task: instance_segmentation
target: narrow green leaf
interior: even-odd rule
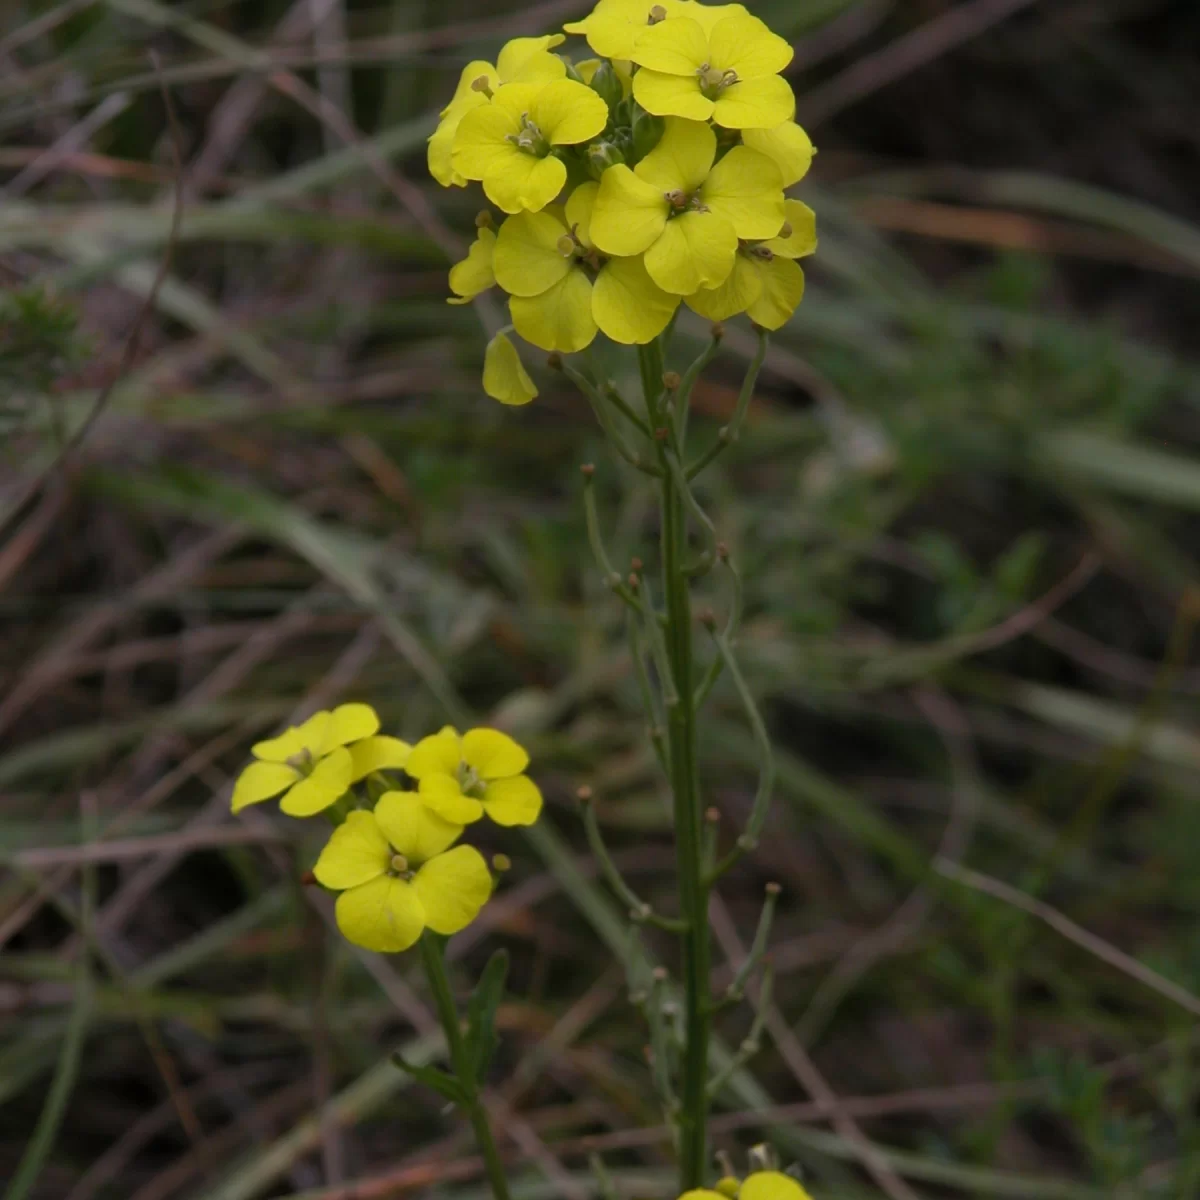
[[[456,1077],[435,1066],[409,1062],[400,1053],[393,1053],[392,1062],[414,1080],[428,1087],[448,1101],[459,1106],[465,1106],[468,1099],[465,1089]]]
[[[509,967],[509,956],[506,949],[498,949],[490,958],[468,1003],[466,1042],[467,1054],[476,1082],[482,1082],[496,1049],[495,1020],[496,1012],[504,991]]]

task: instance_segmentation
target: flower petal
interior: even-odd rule
[[[530,760],[527,751],[508,735],[492,728],[480,727],[468,731],[462,738],[462,758],[482,779],[493,780],[518,775],[526,769]]]
[[[803,298],[805,283],[803,271],[794,261],[784,257],[774,257],[771,261],[755,264],[764,284],[760,298],[746,310],[755,323],[769,330],[776,330],[788,321]]]
[[[388,791],[381,796],[374,811],[374,817],[387,840],[395,850],[411,860],[414,865],[422,863],[447,850],[462,834],[462,826],[446,820],[433,811],[416,792]]]
[[[425,923],[436,932],[445,935],[456,933],[471,923],[491,895],[492,879],[485,860],[474,847],[464,845],[457,847],[426,862],[417,873],[413,884],[424,912]]]
[[[519,213],[505,220],[497,237],[494,263],[496,280],[504,290],[515,296],[535,296],[543,293],[566,277],[573,270],[573,257],[562,253],[558,243],[569,232],[560,208],[553,206],[545,211]]]
[[[480,228],[468,252],[467,258],[455,264],[449,272],[449,286],[456,296],[448,301],[453,304],[464,304],[495,285],[494,254],[498,235],[490,228]]]
[[[780,170],[771,159],[747,147],[739,146],[732,149],[714,166],[701,190],[701,199],[712,211],[725,217],[732,225],[740,239],[761,240],[774,237],[780,232],[785,220],[785,209]]]
[[[425,926],[425,913],[414,885],[398,878],[384,876],[344,892],[339,896],[335,908],[336,921],[343,935],[352,943],[366,949],[383,953],[395,953],[408,949],[418,940]]]
[[[711,321],[723,321],[748,310],[762,296],[763,282],[761,274],[744,254],[738,253],[728,279],[716,289],[702,289],[686,297],[686,304],[694,311]]]
[[[809,256],[816,251],[818,242],[816,228],[816,214],[809,206],[797,200],[788,198],[785,202],[785,211],[786,223],[792,230],[787,237],[779,236],[766,242],[765,246],[775,254],[794,259]]]
[[[633,76],[633,94],[638,103],[649,113],[660,116],[676,116],[697,121],[706,121],[714,113],[714,102],[702,93],[699,79],[694,75],[674,75],[642,68]]]
[[[519,113],[515,116],[499,103],[494,102],[469,110],[462,118],[455,133],[451,154],[451,167],[468,180],[482,180],[495,163],[504,161],[520,151],[506,138],[519,131]],[[506,89],[501,87],[495,95],[499,98]]]
[[[686,212],[667,223],[662,235],[645,254],[645,266],[653,281],[666,291],[678,295],[688,295],[704,287],[715,287],[723,283],[732,269],[738,243],[737,234],[729,221],[717,213]]]
[[[272,762],[284,762],[296,755],[307,751],[312,754],[318,751],[323,741],[330,714],[326,710],[315,713],[300,725],[291,727],[276,737],[253,745],[251,751],[255,758]]]
[[[728,16],[716,23],[709,34],[709,62],[712,68],[721,72],[734,71],[742,81],[776,74],[788,66],[794,55],[793,46],[783,38],[772,32],[763,21],[747,12]]]
[[[784,187],[789,187],[803,179],[808,172],[816,152],[807,132],[794,121],[789,120],[771,128],[748,128],[743,131],[742,138],[744,144],[770,157],[780,169]]]
[[[512,38],[502,47],[496,60],[496,71],[503,82],[512,82],[527,69],[532,61],[540,63],[540,55],[558,62],[561,66],[560,79],[565,73],[565,64],[556,56],[545,53],[566,41],[565,36],[561,34]]]
[[[553,145],[571,145],[588,141],[603,131],[609,119],[608,106],[600,96],[585,84],[571,79],[563,79],[546,85],[537,92],[530,107],[530,118],[549,142]]]
[[[454,728],[447,724],[437,733],[421,739],[413,748],[405,768],[409,775],[417,779],[431,773],[454,775],[462,761],[461,739]]]
[[[334,748],[375,734],[380,726],[379,717],[371,706],[360,703],[351,703],[338,706],[331,713],[321,750],[322,755]]]
[[[502,826],[527,826],[535,823],[541,811],[543,800],[540,790],[531,778],[523,774],[512,778],[495,779],[487,784],[482,801],[485,812],[491,820]]]
[[[479,820],[484,814],[483,806],[478,800],[463,793],[457,779],[453,776],[441,774],[429,774],[421,779],[418,793],[421,799],[437,816],[454,825],[467,825]]]
[[[678,296],[665,292],[649,276],[641,257],[612,258],[601,270],[592,289],[592,312],[598,326],[610,339],[623,344],[646,344],[664,330],[679,304]]]
[[[493,92],[499,86],[500,80],[496,69],[491,63],[484,60],[472,60],[463,67],[452,99],[441,111],[439,115],[444,118],[457,111],[458,118],[471,108],[487,103],[487,95],[474,89],[476,79],[484,78]]]
[[[596,336],[597,326],[592,314],[592,283],[581,269],[572,269],[564,279],[541,295],[533,297],[511,297],[509,308],[516,331],[523,339],[548,352],[577,353],[590,344]]]
[[[795,96],[786,79],[776,74],[740,81],[725,89],[715,101],[713,119],[717,125],[730,129],[773,128],[791,119],[795,110]]]
[[[720,1193],[707,1189],[695,1189],[685,1193],[679,1197],[679,1200],[727,1200],[727,1198]]]
[[[313,874],[324,887],[336,890],[343,890],[359,886],[387,873],[392,853],[387,838],[372,813],[359,810],[348,813],[345,822],[336,827],[313,868]]]
[[[674,118],[666,121],[663,135],[656,147],[634,168],[637,177],[665,193],[678,189],[690,195],[703,185],[710,172],[716,170],[713,165],[717,147],[716,137],[711,128],[701,121]]]
[[[556,157],[539,158],[522,152],[510,144],[511,154],[494,159],[483,178],[483,189],[488,198],[506,213],[513,214],[526,210],[538,212],[555,199],[566,183],[567,173],[564,163]]]
[[[350,786],[351,772],[351,756],[345,746],[335,748],[317,762],[311,774],[294,785],[284,796],[280,804],[281,811],[292,817],[308,817],[324,810],[338,800]]]
[[[247,766],[238,777],[231,798],[231,811],[235,813],[248,806],[270,799],[293,785],[300,777],[299,771],[284,763],[258,761]]]
[[[565,208],[565,218],[567,226],[584,246],[591,247],[590,229],[592,216],[599,191],[599,182],[587,182],[576,187],[567,201]]]
[[[637,35],[633,49],[627,56],[636,64],[654,71],[681,76],[692,76],[709,60],[709,39],[701,25],[689,17],[675,17],[647,26]]]
[[[739,1191],[739,1200],[811,1200],[809,1194],[797,1181],[782,1172],[755,1172],[744,1180]]]
[[[400,769],[405,767],[412,749],[408,742],[389,736],[374,736],[359,741],[348,747],[351,758],[351,782],[357,782],[373,772],[385,769]]]
[[[454,169],[452,159],[453,145],[462,116],[467,109],[460,110],[443,118],[428,140],[427,163],[431,175],[443,187],[461,187],[466,185],[467,178]],[[486,97],[479,93],[479,101],[486,104]]]
[[[483,375],[483,385],[486,393],[503,404],[515,406],[526,404],[538,396],[539,392],[523,366],[516,348],[507,336],[500,334],[490,340],[486,348]]]
[[[593,211],[590,232],[594,245],[607,254],[627,256],[641,254],[650,247],[661,234],[667,222],[668,204],[661,189],[643,181],[627,166],[620,164],[611,167],[603,173]]]

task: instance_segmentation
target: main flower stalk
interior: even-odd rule
[[[493,1136],[488,1115],[481,1098],[476,1077],[476,1068],[470,1061],[459,1018],[446,970],[442,942],[427,932],[420,940],[421,957],[447,1043],[451,1063],[465,1097],[461,1105],[470,1122],[483,1158],[486,1173],[494,1200],[510,1200],[505,1168]]]
[[[686,927],[681,936],[685,1016],[685,1046],[680,1084],[679,1138],[680,1188],[684,1191],[702,1186],[707,1169],[708,1055],[710,1037],[708,891],[702,858],[702,817],[697,777],[695,684],[693,662],[691,597],[685,565],[687,539],[683,500],[672,472],[665,468],[666,449],[660,449],[663,473],[660,503],[662,580],[666,609],[665,641],[674,694],[667,708],[670,788],[672,792],[676,850],[679,910]],[[638,349],[645,405],[657,428],[665,428],[669,418],[663,410],[664,347],[660,338]]]

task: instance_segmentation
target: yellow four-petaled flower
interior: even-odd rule
[[[408,758],[411,746],[396,738],[376,735],[381,723],[373,708],[364,704],[344,704],[331,711],[321,711],[277,737],[253,745],[251,753],[257,760],[244,769],[235,784],[230,806],[234,812],[279,795],[281,811],[290,816],[309,817],[333,805],[354,783],[379,770],[403,768]]]
[[[447,936],[462,930],[476,917],[492,892],[492,878],[482,855],[473,846],[454,846],[463,828],[436,815],[413,792],[385,792],[372,812],[356,810],[335,830],[312,871],[320,884],[340,893],[334,910],[338,926],[348,940],[366,949],[381,952],[400,952],[412,946],[426,928]]]

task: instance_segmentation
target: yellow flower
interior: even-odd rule
[[[681,296],[722,284],[732,271],[739,238],[759,240],[775,237],[786,220],[779,170],[771,160],[746,146],[733,147],[714,167],[717,144],[712,128],[703,123],[675,118],[668,120],[660,144],[632,170],[622,164],[611,167],[602,176],[590,230],[594,244],[606,253],[621,256],[645,254],[645,267],[654,282],[667,291]]]
[[[779,237],[762,242],[740,245],[732,271],[724,283],[715,289],[701,289],[686,298],[687,306],[711,321],[722,321],[745,311],[755,323],[770,330],[778,329],[790,318],[803,298],[805,283],[803,272],[793,260],[814,253],[816,246],[815,215],[809,207],[790,198],[786,203],[787,221]]]
[[[446,936],[462,930],[475,918],[491,894],[492,879],[482,855],[475,848],[463,845],[450,849],[463,830],[432,813],[412,792],[385,792],[372,812],[356,810],[335,830],[314,867],[313,874],[324,887],[341,892],[334,911],[338,925],[347,940],[366,949],[381,952],[399,952],[413,945],[426,927]]]
[[[583,83],[565,79],[546,84],[513,83],[499,87],[487,105],[470,110],[462,119],[455,135],[451,159],[454,169],[467,179],[480,180],[489,199],[505,212],[538,211],[555,198],[567,180],[566,165],[552,152],[555,147],[587,142],[602,131],[610,118],[606,103]]]
[[[488,395],[506,405],[517,406],[528,403],[539,395],[538,390],[526,371],[512,342],[505,334],[501,333],[492,338],[486,347],[483,374],[483,387]]]
[[[698,22],[707,30],[725,16],[746,11],[742,4],[704,5],[691,0],[600,0],[593,12],[582,20],[565,24],[565,32],[585,36],[592,49],[601,57],[629,59],[639,36],[648,25],[674,17],[687,16]]]
[[[574,191],[564,209],[553,205],[539,213],[521,213],[506,220],[499,233],[495,254],[496,280],[511,295],[510,310],[516,330],[525,340],[548,351],[575,353],[590,344],[599,328],[614,340],[626,344],[645,344],[664,330],[679,304],[679,298],[664,291],[651,280],[640,257],[606,258],[598,253],[591,242],[590,227],[599,184],[586,182]]]
[[[274,738],[255,744],[251,751],[256,760],[243,771],[236,782],[231,801],[233,813],[283,793],[279,806],[285,814],[298,817],[312,816],[336,802],[353,783],[380,769],[405,767],[411,747],[400,739],[375,735],[381,722],[371,706],[356,703],[317,713],[301,724]]]
[[[453,97],[441,114],[441,120],[428,144],[428,163],[431,174],[443,186],[465,186],[468,180],[452,168],[451,155],[455,133],[462,118],[467,112],[488,102],[486,91],[477,87],[476,82],[482,80],[488,91],[493,91],[502,84],[514,82],[548,82],[566,77],[566,68],[563,59],[547,51],[566,40],[561,34],[511,39],[501,50],[495,65],[483,60],[472,61],[464,67]]]
[[[778,74],[793,58],[792,46],[757,18],[745,12],[724,16],[708,29],[693,16],[672,16],[642,29],[628,57],[642,68],[634,75],[633,94],[638,103],[651,114],[679,116],[701,121],[711,119],[720,126],[737,129],[774,127],[792,118],[795,102],[790,85]]]
[[[780,169],[784,188],[789,187],[803,179],[808,172],[816,151],[806,131],[794,121],[788,120],[770,129],[746,129],[742,131],[742,142],[773,160]]]
[[[683,1194],[678,1200],[727,1200],[734,1195],[739,1200],[812,1200],[809,1194],[796,1180],[785,1174],[773,1170],[753,1173],[737,1188],[737,1180],[723,1179],[717,1186],[718,1190],[696,1189]],[[731,1192],[730,1183],[735,1188]]]
[[[436,734],[423,739],[415,745],[406,765],[407,773],[419,781],[419,797],[444,820],[465,824],[479,820],[485,813],[495,822],[504,826],[531,825],[536,821],[542,807],[542,796],[535,783],[524,774],[530,760],[526,751],[507,735],[490,728],[475,728],[461,736],[449,725]]]
[[[476,240],[469,249],[467,258],[452,267],[449,274],[449,285],[456,295],[448,299],[448,303],[458,305],[468,303],[495,284],[496,280],[493,267],[493,258],[497,234],[489,227],[483,226],[478,229]]]

